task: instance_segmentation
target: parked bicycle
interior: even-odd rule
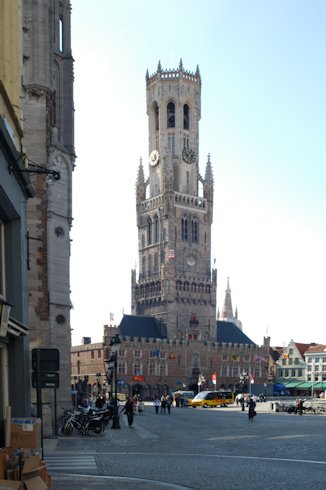
[[[99,435],[103,434],[105,427],[105,425],[101,418],[95,415],[85,414],[71,410],[64,409],[63,420],[59,428],[59,436],[67,436],[71,435],[74,429],[78,430],[82,435],[89,435],[92,433]]]

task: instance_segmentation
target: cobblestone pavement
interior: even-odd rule
[[[71,436],[66,438],[44,439],[44,454],[49,473],[53,475],[53,490],[100,490],[104,489],[149,490],[188,490],[195,487],[182,486],[183,482],[176,479],[180,485],[150,479],[156,472],[147,471],[147,479],[142,479],[143,473],[137,470],[137,454],[142,453],[145,458],[145,467],[149,468],[151,463],[146,461],[148,457],[155,457],[151,451],[157,451],[158,436],[150,425],[137,423],[143,418],[135,419],[135,427],[128,428],[126,419],[122,416],[120,418],[121,430],[108,428],[102,436],[87,436],[87,445],[85,437],[75,433]],[[256,410],[269,418],[273,413],[276,421],[287,421],[287,417],[294,422],[296,419],[285,413],[275,413],[276,406],[266,401],[266,403],[257,403]],[[241,407],[235,405],[217,409],[217,414],[222,410],[227,418],[232,412],[237,418],[241,412]],[[128,453],[133,454],[131,462],[135,471],[117,471],[118,466],[124,464]],[[162,459],[162,464],[167,464],[167,471],[171,471],[169,464],[174,465],[173,455],[168,455],[169,459]],[[245,439],[243,434],[238,434],[236,439],[239,455],[241,445]],[[217,440],[226,441],[231,437],[224,433],[218,435]],[[172,417],[171,422],[178,419],[178,423],[188,422],[189,418]],[[192,408],[181,409],[180,415],[189,411],[189,415],[195,414]],[[269,425],[260,426],[258,435],[261,436]],[[138,448],[143,442],[147,447],[147,454]],[[211,410],[207,411],[207,417],[200,420],[206,420],[215,413]],[[158,419],[162,427],[166,426],[167,419]],[[158,471],[157,477],[164,480],[164,471]],[[268,441],[273,448],[274,437]],[[255,445],[259,443],[259,439],[255,433],[256,439]],[[151,416],[152,407],[147,407]],[[143,420],[150,422],[150,417]],[[290,441],[294,434],[289,434]],[[200,447],[199,455],[203,455]],[[154,424],[157,417],[153,417]],[[258,416],[259,422],[263,420]],[[281,437],[285,437],[281,431]],[[189,480],[183,484],[189,484]],[[109,453],[111,448],[112,457]],[[122,475],[129,475],[128,478]],[[193,425],[189,425],[190,430]],[[185,466],[183,471],[187,471]],[[170,482],[174,480],[170,478]]]

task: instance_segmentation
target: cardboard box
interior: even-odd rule
[[[0,490],[6,490],[10,489],[23,490],[23,483],[19,481],[13,481],[0,479]]]
[[[33,472],[41,466],[41,459],[39,455],[34,455],[36,456],[31,456],[26,458],[24,464],[22,472],[23,475]]]
[[[41,448],[41,420],[37,418],[12,418],[10,426],[10,446],[14,448],[29,448],[36,449]]]
[[[5,448],[1,448],[0,451],[0,479],[4,479],[5,475],[6,465],[6,450]]]
[[[48,487],[41,477],[37,476],[37,477],[27,480],[24,482],[27,490],[48,490]],[[0,488],[1,490],[1,486]]]

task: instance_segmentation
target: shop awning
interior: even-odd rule
[[[305,382],[298,384],[296,387],[296,389],[301,390],[301,389],[306,390],[311,389],[313,384],[312,382]]]
[[[326,390],[326,383],[325,381],[323,382],[317,382],[313,385],[313,389],[324,390]]]
[[[285,383],[285,387],[288,389],[291,388],[295,388],[303,383],[301,382],[303,381],[298,382],[298,381],[294,382],[289,382]]]
[[[22,335],[28,335],[30,328],[25,325],[21,323],[17,320],[11,317],[10,316],[8,323],[8,333],[14,336],[18,337]]]

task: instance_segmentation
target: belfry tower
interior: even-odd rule
[[[217,274],[215,269],[211,269],[211,228],[213,216],[213,177],[210,156],[208,157],[204,179],[199,172],[199,121],[201,117],[201,79],[198,66],[195,74],[185,70],[181,59],[177,70],[162,70],[160,62],[156,72],[152,76],[146,75],[147,107],[149,126],[149,152],[148,167],[149,177],[145,180],[143,162],[140,162],[136,186],[136,200],[139,259],[139,274],[136,278],[136,270],[132,270],[132,315],[155,316],[166,324],[168,337],[182,339],[210,339],[215,336],[216,314],[216,286]]]

